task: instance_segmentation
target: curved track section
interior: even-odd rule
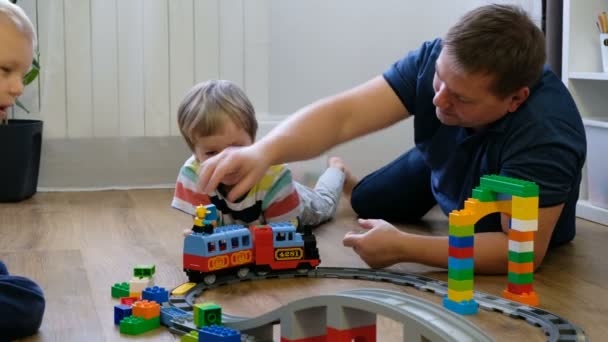
[[[219,277],[214,285],[198,284],[183,296],[171,296],[170,301],[171,306],[191,312],[194,299],[200,295],[203,291],[221,286],[240,282],[240,281],[298,277],[321,278],[353,279],[385,282],[400,285],[411,286],[419,290],[430,292],[442,297],[447,294],[447,283],[430,278],[412,274],[368,269],[328,267],[320,267],[307,273],[300,273],[296,271],[282,271],[266,275],[251,274],[245,278],[239,279],[235,276],[225,276]],[[541,309],[531,307],[501,298],[476,291],[474,297],[483,310],[500,312],[510,317],[524,319],[530,324],[541,328],[547,337],[547,341],[587,341],[587,337],[581,328],[560,317]],[[249,324],[244,322],[255,320],[266,315],[254,318],[247,318],[224,314],[223,321],[238,329],[236,324]],[[363,295],[364,291],[385,291],[377,289],[360,289],[340,293],[336,295],[342,297]],[[396,293],[400,301],[408,301],[407,297],[412,297],[402,293]],[[177,333],[186,333],[190,327],[184,326],[182,330],[174,328]],[[265,324],[278,323],[278,316],[272,322],[265,318]],[[419,300],[426,307],[436,306],[425,301]],[[398,322],[408,318],[404,315],[401,319],[390,317]],[[441,308],[441,312],[455,315],[461,319],[459,316]],[[368,296],[366,300],[373,304],[373,300]],[[310,302],[310,297],[300,301]]]

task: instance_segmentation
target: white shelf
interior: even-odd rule
[[[608,209],[606,209],[595,206],[586,200],[580,200],[577,202],[576,215],[580,218],[584,219],[605,225],[608,225]]]
[[[598,72],[570,72],[568,77],[572,80],[608,80],[608,73]]]

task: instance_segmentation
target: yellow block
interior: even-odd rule
[[[512,196],[512,217],[516,219],[525,220],[534,220],[538,219],[539,197],[528,197],[526,198],[522,197]]]
[[[195,286],[196,286],[196,283],[192,282],[188,282],[190,283],[185,283],[177,287],[172,291],[172,295],[184,295],[191,289]]]
[[[492,213],[499,212],[510,214],[511,212],[511,201],[507,200],[490,202],[481,202],[478,200],[470,197],[465,203],[463,210],[454,210],[449,215],[449,225],[464,226],[475,224],[480,219]]]
[[[473,292],[472,290],[466,291],[457,291],[448,289],[448,299],[449,299],[456,302],[460,302],[465,300],[469,300],[473,299]]]

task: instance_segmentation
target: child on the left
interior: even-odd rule
[[[22,79],[31,66],[36,37],[32,23],[22,9],[6,0],[0,0],[0,124],[8,119],[8,110],[15,104],[16,98],[22,94],[24,86]],[[45,300],[41,288],[31,280],[22,276],[10,275],[5,264],[0,260],[0,340],[12,340],[32,335],[37,332],[41,324],[45,306]]]

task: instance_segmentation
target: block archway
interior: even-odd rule
[[[503,292],[503,297],[532,306],[538,306],[538,298],[533,288],[534,254],[534,233],[538,228],[539,189],[537,183],[496,175],[487,175],[480,178],[480,185],[473,190],[472,197],[465,201],[464,209],[452,211],[449,215],[449,249],[448,272],[448,293],[444,300],[444,307],[461,314],[475,314],[478,310],[478,306],[474,299],[474,225],[482,218],[490,214],[499,212],[509,214],[511,218],[509,231],[508,286]],[[503,199],[502,195],[507,195],[507,199]]]

